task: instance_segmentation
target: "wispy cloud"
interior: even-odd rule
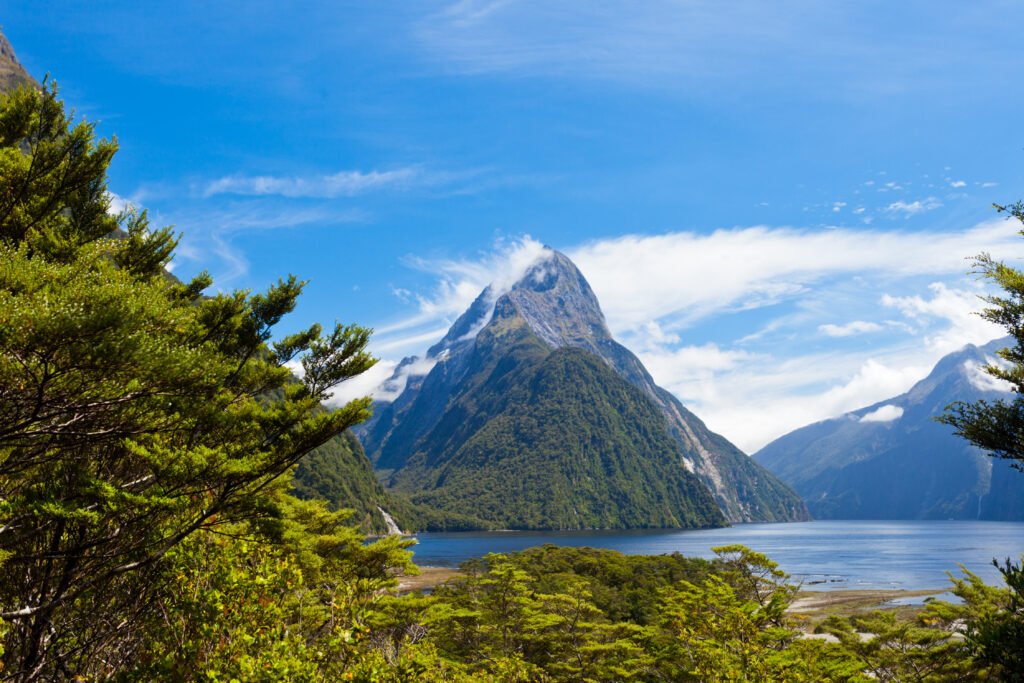
[[[415,303],[415,310],[411,315],[377,326],[374,338],[374,349],[381,353],[409,354],[418,353],[442,336],[450,324],[469,307],[485,287],[490,286],[495,298],[512,286],[545,252],[544,245],[527,235],[517,239],[497,241],[493,250],[474,258],[450,259],[409,256],[404,259],[407,266],[432,275],[436,278],[432,290],[424,293],[396,292],[400,297]]]
[[[418,166],[413,166],[386,171],[367,171],[347,170],[325,175],[302,176],[238,175],[227,176],[208,182],[202,187],[201,194],[204,198],[225,194],[251,196],[277,196],[293,198],[313,198],[330,199],[342,197],[351,197],[385,189],[407,189],[414,186],[435,185],[451,180],[451,174],[433,174]]]
[[[904,409],[898,406],[889,404],[881,406],[872,412],[862,415],[859,421],[867,423],[875,422],[878,423],[891,422],[900,418],[904,414]]]
[[[1013,253],[1019,245],[1014,226],[1004,220],[988,221],[966,231],[920,232],[836,229],[809,230],[760,227],[720,230],[710,234],[680,232],[651,236],[633,235],[593,242],[566,250],[594,286],[612,329],[620,333],[639,333],[649,320],[658,320],[669,328],[682,328],[719,313],[767,306],[807,294],[812,286],[834,277],[873,274],[887,279],[917,275],[960,274],[966,271],[965,257],[982,252]]]
[[[818,330],[823,334],[830,337],[846,337],[878,331],[883,329],[881,325],[872,322],[856,320],[842,325],[830,324],[832,323],[819,325]]]
[[[944,321],[945,325],[924,335],[922,339],[924,349],[935,357],[949,353],[968,343],[984,343],[1002,335],[1002,328],[976,315],[981,305],[978,289],[953,288],[941,282],[935,282],[927,286],[931,296],[924,295],[900,296],[883,295],[880,302],[883,306],[898,310],[906,320],[921,329],[934,320]]]
[[[156,212],[152,218],[155,225],[174,223],[182,237],[175,254],[176,265],[189,264],[196,268],[210,270],[217,288],[228,287],[248,273],[249,263],[244,250],[237,242],[239,236],[247,233],[321,225],[335,225],[364,222],[369,216],[360,209],[339,210],[326,206],[289,207],[258,199],[232,203],[226,203],[218,208],[204,206],[184,207],[167,214]]]
[[[723,12],[699,3],[678,3],[659,0],[626,9],[602,3],[572,2],[555,5],[526,2],[496,2],[488,0],[462,0],[423,20],[417,33],[422,45],[450,68],[465,73],[523,73],[662,84],[672,79],[701,79],[749,68],[747,58],[758,51],[784,54],[793,48],[789,38],[836,20],[835,12],[821,6],[800,12],[764,11],[747,2]]]
[[[1012,383],[992,375],[986,370],[986,365],[970,360],[965,363],[965,369],[969,380],[973,386],[982,391],[1012,392],[1014,388]],[[1005,367],[1009,364],[1004,360],[997,357],[987,357],[987,364]]]
[[[934,197],[927,197],[927,198],[910,202],[900,201],[892,202],[886,207],[885,211],[890,214],[901,214],[908,217],[938,208],[942,206],[942,202]]]
[[[956,82],[977,88],[980,72],[995,82],[1010,75],[1012,59],[994,59],[991,45],[978,42],[977,36],[985,35],[982,17],[1005,8],[991,5],[987,11],[951,13],[948,17],[929,17],[926,32],[898,24],[881,34],[871,28],[877,24],[877,8],[847,3],[810,3],[797,0],[783,0],[769,4],[747,1],[712,3],[657,0],[627,5],[579,0],[557,3],[461,0],[421,20],[415,35],[426,54],[449,70],[465,74],[491,74],[600,80],[680,92],[690,96],[728,83],[731,90],[786,89],[813,91],[816,97],[842,97],[849,94],[889,98]]]

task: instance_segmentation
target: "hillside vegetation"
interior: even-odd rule
[[[710,493],[684,466],[680,447],[668,434],[658,409],[638,390],[617,376],[600,358],[576,349],[549,350],[527,333],[498,363],[480,369],[480,379],[468,379],[475,389],[459,396],[430,437],[443,448],[415,454],[395,478],[396,487],[409,493],[413,501],[443,510],[470,512],[500,528],[535,529],[707,527],[725,523]]]

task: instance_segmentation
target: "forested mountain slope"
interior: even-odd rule
[[[359,441],[349,432],[335,438],[308,454],[300,461],[293,480],[293,492],[300,498],[325,500],[334,508],[348,508],[354,511],[351,521],[366,533],[387,533],[388,527],[380,510],[393,514],[401,527],[404,523],[400,513],[395,512],[389,496],[377,479]]]

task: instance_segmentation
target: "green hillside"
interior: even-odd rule
[[[598,356],[572,347],[551,350],[514,317],[481,333],[464,389],[449,406],[439,423],[424,442],[428,447],[413,454],[392,482],[397,489],[408,492],[414,503],[446,511],[474,515],[499,528],[540,529],[702,527],[723,525],[725,520],[705,486],[684,468],[681,446],[669,435],[663,415],[649,398],[617,374]]]
[[[307,455],[301,460],[293,480],[293,493],[300,498],[326,500],[333,509],[345,508],[355,510],[352,520],[365,533],[383,533],[387,531],[387,526],[378,508],[383,508],[398,518],[392,510],[388,495],[377,480],[358,440],[351,433],[347,432],[336,437]],[[403,525],[404,520],[399,519],[399,524]]]

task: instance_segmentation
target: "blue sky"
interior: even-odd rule
[[[1018,33],[1024,8],[1012,2],[515,2],[92,3],[12,1],[4,4],[0,24],[26,67],[37,77],[50,72],[77,113],[120,141],[109,188],[184,234],[174,270],[185,277],[208,268],[221,288],[260,288],[290,272],[311,281],[290,327],[337,320],[373,326],[380,367],[344,394],[369,391],[399,358],[426,349],[490,279],[510,279],[543,243],[570,254],[593,284],[614,333],[645,360],[655,377],[715,428],[749,452],[786,431],[900,393],[925,374],[935,359],[965,343],[988,341],[1000,332],[971,315],[981,284],[967,275],[966,257],[985,250],[1010,261],[1024,254],[1015,226],[996,217],[990,205],[1022,197],[1024,158],[1019,77],[1024,55]]]

